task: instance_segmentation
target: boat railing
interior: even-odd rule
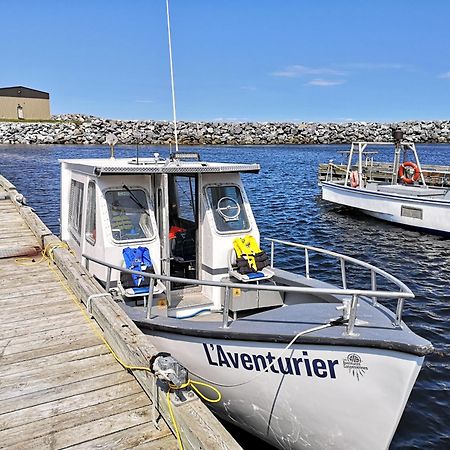
[[[319,287],[287,286],[281,286],[270,284],[253,284],[245,283],[245,290],[289,292],[311,294],[335,295],[346,296],[352,300],[346,305],[344,304],[343,320],[346,325],[346,333],[353,336],[356,321],[358,301],[361,296],[376,298],[384,298],[397,299],[397,312],[394,326],[401,326],[401,314],[403,307],[403,302],[405,298],[413,298],[414,294],[404,285],[405,290],[398,292],[375,290]],[[224,303],[222,313],[222,327],[226,329],[229,325],[229,313],[232,297],[232,289],[243,289],[243,283],[239,282],[229,282],[182,278],[127,269],[121,266],[115,265],[83,253],[82,257],[86,260],[86,269],[89,270],[90,261],[91,262],[101,265],[107,268],[107,277],[105,289],[109,291],[111,284],[112,271],[115,270],[126,273],[139,275],[150,279],[146,315],[147,319],[151,319],[151,309],[153,302],[153,289],[157,280],[186,285],[195,285],[217,287],[224,289]]]
[[[403,282],[387,272],[373,265],[352,257],[328,250],[312,246],[275,239],[266,238],[271,244],[270,260],[272,269],[274,267],[275,249],[275,244],[279,244],[304,250],[305,276],[307,279],[311,278],[310,252],[312,252],[330,256],[338,260],[340,264],[340,273],[343,290],[348,290],[347,281],[347,263],[355,265],[366,269],[370,272],[371,286],[370,296],[367,290],[365,295],[372,298],[373,305],[377,305],[377,298],[389,298],[385,295],[385,291],[379,291],[377,284],[377,274],[385,280],[394,284],[399,290],[397,299],[396,316],[396,325],[400,326],[405,298],[413,298],[414,294]]]

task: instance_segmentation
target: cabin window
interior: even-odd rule
[[[148,206],[147,196],[144,190],[140,189],[125,189],[119,190],[107,191],[105,195],[109,216],[113,239],[117,241],[127,241],[152,238],[153,233]]]
[[[69,202],[69,229],[72,236],[79,245],[80,241],[82,223],[82,219],[83,197],[84,187],[82,183],[75,180],[71,180],[71,186]]]
[[[196,178],[193,176],[174,176],[169,188],[169,199],[171,200],[170,205],[171,213],[176,215],[177,218],[182,222],[190,224],[196,223]]]
[[[96,194],[95,183],[91,180],[88,185],[87,200],[86,225],[86,239],[90,244],[95,245],[96,239]]]
[[[249,230],[250,226],[247,214],[244,205],[241,191],[238,186],[232,185],[223,185],[219,186],[210,186],[206,188],[206,192],[209,205],[212,211],[216,227],[219,232],[233,232]]]

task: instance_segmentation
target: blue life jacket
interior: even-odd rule
[[[138,248],[127,247],[123,249],[123,256],[127,269],[132,270],[140,271],[144,271],[147,267],[152,268],[152,263],[149,251],[147,247],[143,247],[139,246]],[[135,286],[140,286],[144,279],[144,277],[136,274],[131,274]]]

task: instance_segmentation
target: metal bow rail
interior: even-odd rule
[[[347,278],[346,263],[351,263],[369,270],[371,277],[371,291],[365,291],[364,295],[372,298],[373,305],[377,305],[377,298],[397,298],[396,317],[396,325],[400,327],[405,298],[414,298],[414,294],[405,284],[389,273],[370,264],[348,256],[321,248],[275,239],[266,238],[271,244],[271,267],[274,267],[275,247],[275,243],[296,248],[304,249],[305,271],[305,278],[310,279],[310,252],[315,252],[333,257],[340,261],[340,267],[342,283],[342,289],[348,292],[347,285]],[[397,286],[401,290],[396,293],[389,291],[378,291],[377,286],[377,275],[379,275]],[[391,296],[384,295],[388,292],[395,295]],[[356,293],[351,296],[357,296],[362,295]],[[355,307],[351,307],[351,314]],[[354,299],[352,299],[352,306],[354,302]]]
[[[350,257],[326,250],[304,245],[273,239],[268,239],[271,243],[271,264],[273,268],[274,258],[274,243],[305,249],[305,277],[310,279],[309,251],[314,251],[336,257],[341,260],[341,268],[343,287],[337,288],[286,286],[253,284],[245,283],[245,290],[289,292],[308,294],[324,294],[346,296],[352,297],[349,308],[343,312],[346,325],[346,334],[353,335],[357,314],[357,308],[359,297],[371,297],[375,306],[378,298],[397,299],[395,326],[400,326],[404,302],[405,298],[414,298],[412,291],[400,281],[388,273],[369,264]],[[156,280],[189,285],[195,285],[219,287],[224,289],[223,321],[222,326],[226,329],[229,325],[229,311],[232,295],[232,289],[242,289],[243,283],[237,283],[183,278],[130,270],[98,259],[83,253],[82,257],[86,259],[86,267],[89,271],[89,262],[97,263],[108,268],[107,272],[106,291],[110,290],[112,270],[139,275],[150,279],[147,307],[147,319],[151,319],[151,308],[153,296],[153,290]],[[347,289],[345,265],[346,262],[351,262],[371,270],[372,284],[371,290],[359,289]],[[377,273],[395,284],[401,289],[397,292],[377,290],[376,279]]]

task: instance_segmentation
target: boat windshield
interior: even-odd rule
[[[242,194],[238,186],[232,185],[222,185],[218,186],[207,186],[206,191],[209,204],[213,214],[215,224],[218,231],[223,233],[250,230],[249,222],[243,202]]]
[[[148,210],[148,203],[145,191],[141,189],[126,189],[122,190],[112,190],[106,192],[105,197],[107,204],[113,240],[118,241],[127,241],[141,239],[147,239],[153,237],[153,231]]]

